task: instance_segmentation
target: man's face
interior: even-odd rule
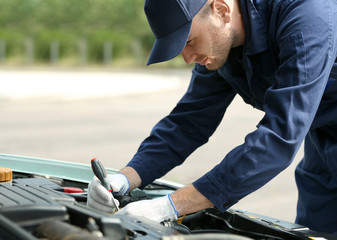
[[[221,67],[227,60],[229,52],[233,45],[233,37],[234,37],[231,33],[230,28],[223,22],[221,18],[211,14],[212,15],[200,17],[196,16],[193,20],[190,34],[186,45],[182,52],[183,59],[187,64],[198,63],[202,65],[205,65],[207,69],[211,70],[215,70]]]

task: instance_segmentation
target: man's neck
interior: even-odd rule
[[[235,44],[233,47],[243,46],[245,41],[245,31],[241,14],[241,10],[239,0],[233,0],[233,9],[232,13],[233,29],[234,30],[236,39],[235,40]]]

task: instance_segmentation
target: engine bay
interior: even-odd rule
[[[337,239],[335,236],[312,231],[307,228],[295,224],[248,213],[243,211],[230,209],[223,213],[214,208],[210,208],[184,217],[175,222],[168,222],[158,223],[144,218],[109,214],[92,209],[86,206],[87,194],[87,183],[25,173],[13,172],[13,179],[11,183],[0,183],[0,239],[84,239],[161,239],[165,240],[176,239],[216,239],[241,240],[254,239],[258,240],[301,239]],[[118,199],[122,207],[132,202],[165,195],[177,189],[162,182],[154,182],[143,190],[135,189],[128,195]]]

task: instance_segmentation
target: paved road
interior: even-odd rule
[[[190,74],[190,70],[151,70],[107,71],[97,70],[75,72],[71,71],[0,70],[0,109],[1,113],[0,124],[1,139],[0,152],[5,153],[87,163],[94,157],[101,159],[106,166],[119,169],[124,166],[132,157],[141,142],[149,133],[153,125],[170,111],[186,90]],[[236,146],[242,143],[246,134],[253,130],[262,116],[262,113],[243,103],[240,98],[236,98],[230,107],[225,118],[217,131],[207,144],[199,149],[189,157],[183,165],[178,167],[164,177],[165,179],[184,183],[189,183],[201,176],[222,160],[226,153]],[[297,193],[293,175],[295,165],[301,157],[303,150],[301,149],[293,164],[286,170],[265,186],[238,203],[234,207],[286,220],[293,221],[295,216]]]

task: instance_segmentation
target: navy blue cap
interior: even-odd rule
[[[190,32],[193,17],[195,16],[207,1],[208,0],[146,0],[145,3],[144,10],[153,33],[156,39],[149,58],[147,64],[148,65],[169,60],[179,55],[184,48]]]

